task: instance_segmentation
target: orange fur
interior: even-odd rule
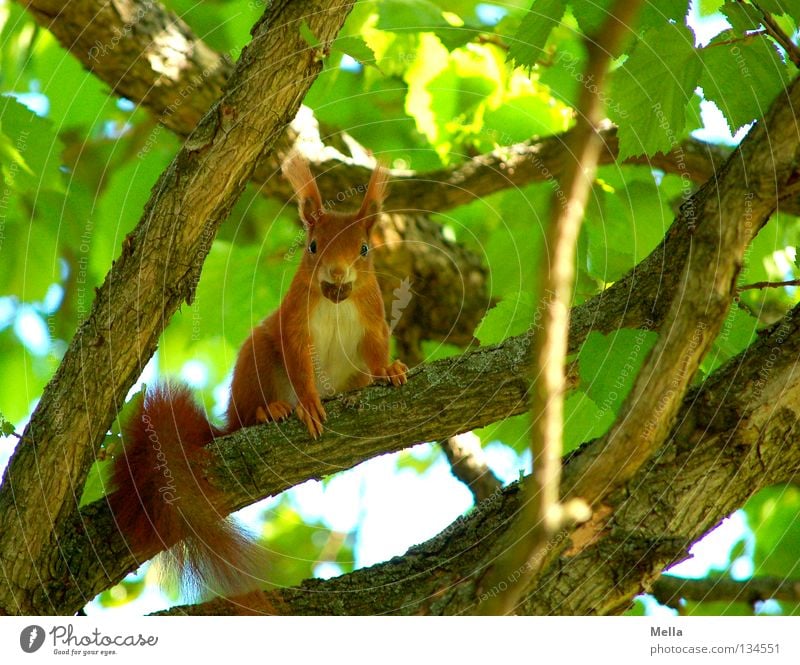
[[[324,209],[320,193],[305,161],[296,155],[286,161],[283,168],[296,193],[307,236],[306,251],[280,308],[255,327],[240,349],[234,369],[225,429],[213,427],[186,387],[167,385],[151,390],[124,430],[125,450],[115,461],[114,479],[117,490],[108,498],[119,526],[134,551],[144,557],[169,547],[186,588],[207,589],[221,595],[241,594],[260,587],[259,574],[265,562],[256,543],[225,516],[224,498],[205,477],[206,446],[216,437],[258,423],[283,418],[293,409],[313,437],[320,436],[327,416],[320,396],[367,385],[378,378],[399,385],[406,382],[406,366],[399,361],[389,364],[389,332],[370,253],[362,253],[387,191],[387,170],[375,168],[359,210],[354,215]]]

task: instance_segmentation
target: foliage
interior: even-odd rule
[[[137,105],[117,98],[14,3],[0,4],[0,327],[0,430],[9,451],[55,367],[89,309],[95,292],[180,142]],[[499,4],[463,0],[374,0],[359,3],[326,59],[324,71],[305,99],[328,135],[345,132],[395,167],[424,171],[467,163],[473,156],[528,139],[560,134],[571,127],[587,61],[582,39],[596,32],[612,2],[581,3],[556,0],[515,1]],[[774,40],[760,30],[760,16],[752,4],[715,1],[697,2],[687,23],[687,1],[649,2],[616,64],[607,101],[608,116],[618,125],[621,158],[671,150],[703,125],[697,103],[714,103],[731,133],[760,117],[778,92],[796,72]],[[154,363],[158,375],[189,379],[213,414],[221,414],[234,355],[253,324],[278,305],[297,263],[298,230],[296,212],[248,187],[211,247],[193,305],[183,307],[166,328]],[[474,332],[483,345],[536,330],[537,305],[531,295],[557,182],[553,180],[509,189],[434,216],[452,230],[456,240],[481,253],[491,273],[491,295],[498,301]],[[624,275],[660,243],[687,188],[687,179],[645,166],[616,164],[599,170],[579,241],[574,301],[578,305]],[[605,433],[626,396],[657,333],[623,329],[608,337],[592,332],[578,353],[580,386],[566,398],[566,450]],[[312,523],[288,497],[255,519],[275,557],[276,585],[288,585],[319,572],[319,562],[334,562],[341,573],[351,570],[356,559],[353,535],[332,529],[328,518]],[[755,496],[745,508],[754,546],[751,555],[755,574],[795,577],[800,507],[797,488],[781,486]],[[744,291],[702,369],[707,374],[750,344],[757,332],[798,301],[795,288]],[[165,2],[218,51],[235,55],[245,43],[262,6],[249,0],[201,3],[172,0]],[[740,283],[796,278],[797,218],[776,214],[750,248]],[[503,445],[520,455],[526,448],[530,418],[522,415],[478,431],[483,442]],[[149,580],[139,576],[100,596],[101,605],[112,608],[140,596]],[[726,19],[729,27],[701,46],[694,31],[701,15]],[[797,20],[781,2],[761,2],[792,35]],[[101,459],[91,473],[84,502],[103,495],[104,463]],[[435,457],[400,461],[403,469],[426,474]],[[424,343],[428,359],[457,352],[454,347]],[[104,447],[111,455],[120,430],[115,426]],[[694,613],[720,611],[701,603]]]

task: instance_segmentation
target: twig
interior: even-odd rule
[[[759,4],[754,1],[750,3],[762,14],[762,22],[767,31],[780,45],[785,51],[787,55],[796,67],[800,68],[800,49],[793,43],[791,39],[775,21],[771,15],[760,7]]]
[[[705,46],[702,48],[706,49],[740,43],[754,36],[768,35],[768,30],[763,29],[747,33],[741,36],[712,43]]]
[[[744,602],[750,605],[770,599],[791,602],[800,602],[800,580],[794,580],[770,577],[756,578],[740,581],[724,578],[687,579],[664,575],[654,583],[651,593],[659,603],[675,608],[679,608],[681,599],[703,602],[715,601]]]
[[[794,279],[796,280],[776,281],[763,281],[737,287],[737,291],[741,291],[768,288],[777,288],[791,286],[800,286],[800,279]]]
[[[534,372],[531,394],[533,422],[531,440],[533,463],[533,481],[525,484],[526,497],[516,525],[510,530],[512,539],[506,552],[488,572],[485,587],[498,589],[478,611],[483,614],[506,614],[512,611],[522,593],[537,575],[560,530],[566,526],[587,519],[591,512],[579,498],[563,506],[559,501],[563,426],[563,405],[570,302],[574,278],[575,246],[603,146],[598,132],[605,116],[603,91],[606,83],[609,66],[639,9],[640,0],[618,0],[599,32],[597,41],[585,40],[589,58],[583,81],[593,81],[593,86],[583,86],[577,107],[578,115],[569,146],[574,162],[565,170],[561,185],[553,197],[552,212],[553,216],[544,245],[551,252],[539,263],[542,267],[536,300],[544,304],[541,333],[533,337],[531,354]]]
[[[440,445],[450,464],[452,475],[465,484],[473,495],[476,504],[492,495],[502,487],[502,483],[487,464],[478,438],[469,433],[454,436],[442,441]]]

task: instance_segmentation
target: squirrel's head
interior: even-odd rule
[[[376,166],[366,186],[355,186],[349,191],[338,194],[334,203],[324,204],[316,182],[305,160],[295,152],[282,165],[283,172],[291,184],[298,198],[300,215],[307,233],[306,251],[301,264],[312,273],[312,282],[318,285],[323,296],[335,303],[341,302],[350,296],[359,281],[372,271],[369,237],[372,227],[378,219],[387,189],[388,171],[380,165]],[[349,213],[332,210],[337,202],[344,201],[364,191],[362,203],[357,212]]]

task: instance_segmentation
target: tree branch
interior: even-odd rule
[[[59,41],[91,71],[118,93],[148,109],[158,121],[180,136],[187,136],[202,115],[220,95],[233,69],[230,54],[220,55],[195,36],[183,21],[154,0],[122,0],[112,3],[95,0],[31,0],[25,4],[38,22],[52,31]],[[478,255],[445,239],[442,227],[420,212],[434,209],[417,206],[410,198],[405,205],[388,208],[411,212],[384,215],[376,228],[375,266],[389,316],[393,302],[393,292],[404,279],[410,278],[414,285],[414,298],[395,330],[395,338],[401,342],[403,356],[413,363],[421,361],[418,344],[422,338],[464,346],[472,342],[472,333],[492,302],[488,292],[488,274]],[[369,181],[371,170],[323,143],[318,125],[310,113],[300,113],[275,142],[275,150],[262,156],[251,178],[265,194],[290,201],[294,195],[287,181],[278,175],[279,165],[300,138],[306,158],[324,171],[319,181],[326,197],[351,190],[353,183]],[[407,173],[393,175],[408,179]]]
[[[681,599],[699,602],[719,601],[732,603],[743,602],[753,606],[757,603],[770,599],[787,602],[800,603],[800,580],[769,577],[758,577],[745,580],[735,580],[726,578],[684,579],[664,574],[654,582],[650,592],[658,602],[676,609],[681,609]]]
[[[799,130],[795,110],[800,102],[800,79],[796,79],[773,103],[764,119],[755,125],[725,166],[721,177],[708,183],[682,207],[677,222],[690,230],[688,250],[677,290],[658,339],[640,372],[632,390],[611,430],[597,446],[598,454],[575,471],[569,494],[596,503],[615,486],[627,481],[658,448],[670,432],[682,400],[705,353],[720,330],[736,291],[736,280],[743,262],[746,248],[777,206],[775,192],[795,188]]]
[[[158,3],[150,0],[119,0],[109,4],[98,0],[21,0],[40,24],[49,29],[87,68],[112,87],[114,91],[149,109],[161,122],[180,135],[187,135],[220,93],[232,69],[230,59],[215,52],[190,31],[190,27]],[[385,203],[388,211],[444,211],[503,190],[559,177],[573,160],[567,149],[573,130],[562,135],[532,140],[501,148],[458,165],[428,173],[392,170],[392,188]],[[629,163],[642,164],[683,176],[687,175],[700,184],[715,175],[730,152],[726,149],[689,138],[666,155],[659,154],[649,158],[632,158]],[[309,156],[322,191],[345,191],[354,182],[367,182],[371,169],[340,153],[333,158]],[[291,149],[296,134],[289,132],[280,139],[274,155],[267,155],[254,172],[254,180],[265,194],[289,201],[293,191],[283,179],[275,177],[282,157]],[[615,127],[605,126],[600,133],[604,149],[600,156],[600,164],[615,163],[618,149]],[[176,35],[177,50],[163,35]],[[127,40],[115,40],[114,35],[124,31]],[[113,43],[120,42],[114,49],[97,48]]]
[[[543,573],[535,590],[529,590],[517,613],[529,615],[619,614],[629,608],[636,595],[649,590],[664,568],[685,558],[690,546],[759,490],[776,483],[795,481],[800,474],[800,372],[796,363],[800,350],[800,305],[764,334],[752,346],[726,364],[685,398],[677,423],[662,451],[607,499],[608,511],[615,516],[592,532],[554,538],[554,546],[562,550]],[[369,615],[373,614],[442,615],[480,613],[480,605],[499,591],[481,584],[483,573],[501,552],[500,535],[508,528],[523,505],[518,483],[496,493],[427,542],[410,549],[404,556],[330,580],[307,580],[299,586],[270,592],[269,599],[281,614]],[[248,611],[240,605],[217,599],[209,603],[169,609],[168,614],[234,614]],[[565,459],[565,476],[591,451],[589,443]]]
[[[165,324],[183,300],[191,302],[199,273],[216,231],[245,186],[258,159],[268,151],[296,110],[323,63],[301,36],[300,24],[304,19],[323,44],[333,39],[353,3],[324,0],[299,4],[274,0],[260,22],[253,29],[253,38],[230,78],[228,92],[202,120],[156,185],[137,229],[125,239],[123,250],[98,292],[89,316],[81,326],[31,418],[0,485],[0,561],[7,583],[0,588],[0,611],[33,614],[62,610],[49,594],[57,593],[71,576],[62,551],[65,524],[71,524],[93,457],[128,391],[153,352]]]
[[[351,467],[378,454],[395,451],[421,440],[439,440],[524,411],[527,407],[527,338],[513,338],[499,345],[435,363],[413,372],[408,385],[399,390],[370,388],[354,396],[342,396],[330,403],[329,414],[337,433],[327,431],[320,441],[312,442],[295,421],[274,429],[249,429],[217,441],[214,473],[221,489],[229,495],[231,511],[311,478],[319,478]],[[701,243],[716,244],[716,239],[696,232],[701,225],[714,226],[723,210],[701,205],[703,198],[712,195],[706,188],[686,203],[698,212],[693,226],[686,225],[685,213],[678,217],[661,246],[622,280],[572,312],[568,349],[575,351],[591,330],[609,332],[622,326],[658,329],[668,313],[667,304],[681,296],[679,276]],[[102,501],[86,508],[68,527],[72,538],[63,545],[66,568],[73,573],[71,584],[50,590],[62,611],[73,612],[86,600],[118,580],[137,565],[117,532]],[[763,161],[774,146],[774,167],[780,187],[785,165],[800,141],[793,119],[787,123],[784,114],[792,112],[789,104],[781,115],[773,111],[785,103],[783,96],[776,101],[761,131],[749,133],[716,183],[722,200],[729,206],[746,199],[749,212],[742,226],[758,230],[775,206],[775,185],[758,180],[765,171]],[[580,468],[590,468],[601,447],[595,442],[584,449],[565,470],[568,488],[581,476]],[[757,169],[743,178],[740,165]],[[86,552],[96,552],[96,560]]]
[[[758,3],[752,2],[753,5],[762,16],[762,22],[766,30],[785,51],[787,56],[796,67],[800,68],[800,50],[798,47],[774,19],[770,13],[761,8]]]
[[[618,0],[598,32],[597,41],[586,39],[584,43],[589,56],[583,80],[595,82],[593,87],[583,86],[580,91],[576,124],[568,147],[575,160],[566,171],[553,198],[551,222],[547,229],[534,299],[543,309],[541,329],[532,339],[531,444],[534,482],[525,485],[526,499],[505,553],[492,568],[485,584],[493,587],[507,581],[506,589],[488,600],[482,608],[486,613],[503,615],[512,612],[522,592],[540,572],[554,535],[578,519],[587,519],[591,514],[586,505],[574,498],[571,504],[560,503],[560,491],[563,426],[563,403],[566,386],[565,371],[569,325],[569,312],[573,294],[575,254],[578,236],[603,145],[597,132],[605,116],[604,92],[610,63],[616,56],[641,5],[640,1]]]
[[[452,475],[465,484],[472,494],[476,504],[486,499],[502,488],[502,483],[493,472],[484,459],[484,454],[479,437],[470,433],[466,433],[443,440],[440,444],[442,449],[450,464]]]

